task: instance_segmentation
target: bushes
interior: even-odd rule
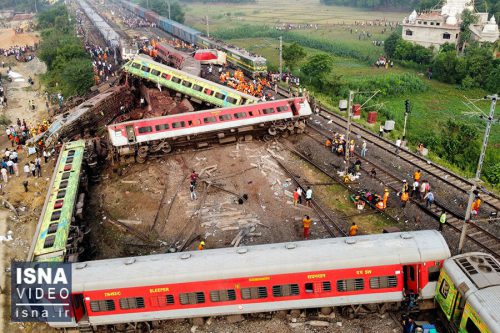
[[[369,91],[380,90],[379,96],[382,97],[390,96],[407,95],[414,93],[426,91],[428,88],[427,84],[420,78],[414,74],[405,73],[403,74],[390,74],[371,77],[348,81],[348,85],[350,89],[362,91]]]

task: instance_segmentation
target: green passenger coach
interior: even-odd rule
[[[68,254],[68,239],[72,227],[72,223],[78,197],[85,144],[85,140],[80,140],[66,143],[61,149],[44,205],[37,227],[34,239],[29,252],[29,260],[40,262],[64,262]]]
[[[500,333],[500,264],[492,255],[481,253],[469,253],[459,255],[446,260],[441,271],[436,289],[436,301],[442,310],[442,314],[446,321],[451,332],[468,333]]]
[[[156,83],[185,95],[190,96],[192,100],[200,103],[204,102],[221,107],[226,107],[243,105],[256,103],[258,99],[252,96],[210,81],[153,61],[149,56],[139,55],[124,65],[124,71],[131,74]]]

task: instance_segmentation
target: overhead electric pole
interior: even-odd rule
[[[171,19],[171,13],[170,0],[167,0],[168,10],[168,17],[170,21]]]
[[[210,37],[209,24],[209,22],[208,15],[205,16],[206,20],[206,23],[207,37]]]
[[[479,159],[475,176],[476,177],[472,180],[473,184],[469,194],[469,197],[463,225],[458,248],[458,252],[462,253],[467,234],[466,234],[471,215],[472,205],[474,200],[475,194],[476,189],[479,182],[482,168],[485,156],[487,145],[492,124],[494,120],[494,114],[498,95],[493,95],[484,97],[491,100],[490,111],[488,116],[487,121],[486,129],[484,135],[481,149],[481,153]]]
[[[282,73],[282,36],[280,36],[279,39],[279,67],[280,79],[281,81]]]

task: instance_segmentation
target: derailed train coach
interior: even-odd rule
[[[294,309],[329,307],[339,307],[348,312],[352,305],[363,304],[379,304],[389,308],[406,299],[405,295],[412,293],[431,303],[434,297],[440,268],[444,260],[451,256],[445,240],[439,232],[430,230],[412,232],[384,234],[261,245],[238,248],[227,248],[189,252],[164,254],[76,263],[72,270],[72,307],[73,321],[69,323],[50,323],[55,327],[95,327],[103,325],[127,324],[149,328],[156,321],[180,318],[201,317]]]

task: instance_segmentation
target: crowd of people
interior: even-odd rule
[[[28,62],[32,60],[35,56],[34,53],[36,50],[38,46],[36,42],[34,45],[30,46],[31,45],[17,46],[12,46],[8,48],[0,48],[0,54],[1,54],[5,57],[14,56],[17,61],[22,62]]]
[[[270,82],[265,78],[259,78],[251,80],[246,80],[242,70],[236,69],[232,76],[230,71],[222,72],[222,70],[219,77],[221,84],[222,84],[239,91],[247,94],[261,98],[264,96],[264,90],[272,88]]]

